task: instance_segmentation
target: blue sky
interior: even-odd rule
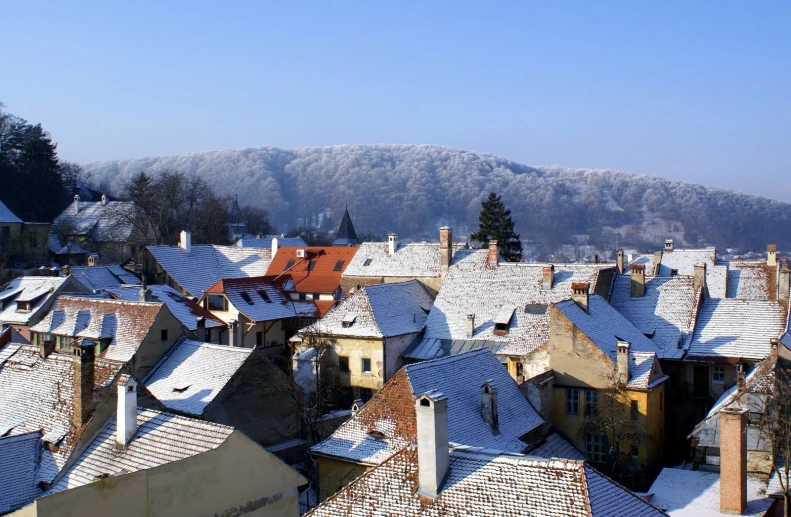
[[[62,159],[80,162],[265,145],[289,147],[351,143],[434,143],[496,154],[526,164],[619,169],[729,188],[791,202],[791,2],[666,1],[658,2],[281,2],[63,2],[53,3],[0,0],[0,98],[8,111],[43,125],[55,137]]]

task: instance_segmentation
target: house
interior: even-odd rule
[[[95,353],[97,357],[111,361],[119,366],[126,365],[135,377],[142,378],[182,336],[182,324],[163,303],[141,302],[133,304],[119,300],[110,300],[63,295],[59,297],[48,314],[37,324],[31,328],[31,341],[34,345],[51,347],[55,352],[68,354],[83,338],[96,342]]]
[[[301,248],[279,247],[265,275],[284,280],[283,288],[293,300],[313,301],[319,309],[319,316],[323,316],[336,303],[342,299],[341,278],[346,268],[355,255],[357,247],[313,247]]]
[[[221,515],[299,516],[297,488],[305,483],[305,478],[234,428],[164,412],[137,408],[137,384],[132,376],[119,381],[117,388],[117,414],[108,419],[57,481],[27,506],[13,514],[20,517],[64,515],[64,511],[84,515],[214,516]]]
[[[418,280],[435,295],[438,292],[456,251],[466,247],[466,243],[452,243],[452,229],[443,226],[439,231],[439,243],[399,243],[397,234],[389,234],[387,242],[370,242],[362,243],[344,272],[341,284],[345,293],[349,294],[361,286],[379,283],[398,282],[413,279]]]
[[[647,516],[658,517],[665,514],[633,493],[604,476],[585,462],[559,459],[545,459],[485,448],[455,445],[453,435],[459,413],[452,410],[453,400],[442,392],[433,390],[418,395],[413,401],[404,400],[404,409],[415,412],[416,444],[410,443],[384,458],[381,464],[366,472],[308,513],[309,517],[371,516],[378,515],[483,517],[499,515],[563,516]]]
[[[139,285],[140,281],[136,276],[117,265],[97,265],[86,267],[66,267],[64,273],[71,275],[88,289],[94,291],[110,288],[114,288],[123,285]]]
[[[783,269],[779,265],[776,259],[776,245],[769,244],[767,254],[767,259],[758,261],[728,261],[727,297],[751,300],[776,300],[788,295],[788,286],[778,285],[778,280],[783,280],[780,274]]]
[[[334,246],[355,246],[361,244],[357,236],[355,229],[348,211],[348,207],[346,206],[340,223],[339,228],[335,234],[335,238],[332,244]]]
[[[164,410],[177,414],[234,427],[256,442],[267,446],[298,438],[300,428],[296,402],[284,388],[289,385],[289,377],[268,360],[260,348],[252,349],[210,344],[182,338],[159,362],[142,381],[150,397],[141,398],[141,406]]]
[[[61,265],[75,265],[75,255],[81,265],[91,251],[98,253],[103,260],[115,263],[120,263],[130,258],[147,244],[151,236],[136,226],[135,221],[138,208],[132,201],[112,201],[104,194],[99,202],[81,201],[80,195],[75,195],[74,200],[53,222],[49,236],[49,249],[57,258]]]
[[[300,331],[300,335],[307,346],[322,347],[325,340],[331,350],[332,359],[337,366],[337,383],[339,388],[347,390],[348,406],[355,399],[366,401],[390,379],[402,366],[400,355],[418,336],[423,329],[434,298],[423,285],[415,279],[406,282],[368,285],[362,287],[331,310],[320,320]]]
[[[245,237],[241,238],[234,243],[235,247],[250,248],[263,248],[273,250],[272,255],[276,255],[276,250],[280,247],[290,247],[305,248],[309,245],[300,237],[286,237],[282,235],[260,235],[249,238]]]
[[[271,250],[258,248],[239,248],[231,246],[205,245],[192,245],[190,232],[182,231],[179,246],[147,246],[135,260],[139,264],[144,281],[148,284],[166,284],[195,299],[200,298],[204,291],[222,279],[255,277],[265,275],[272,259]]]
[[[47,246],[50,223],[40,223],[24,222],[11,211],[5,204],[0,201],[0,251],[7,254],[9,262],[13,263],[36,264],[45,264],[49,262],[49,255]]]
[[[546,345],[549,331],[548,304],[570,298],[572,282],[587,282],[594,286],[594,291],[604,296],[609,292],[614,268],[605,264],[573,265],[519,263],[501,262],[496,242],[492,241],[488,250],[459,250],[456,254],[427,320],[424,339],[457,340],[477,341],[476,346],[483,344],[496,352],[515,380],[529,378],[549,369]],[[426,346],[423,342],[405,354],[412,360],[432,359],[446,353],[446,348],[441,346]],[[415,353],[418,347],[426,351],[423,355]]]
[[[70,277],[54,277],[24,276],[12,280],[0,289],[0,326],[13,328],[27,341],[31,340],[30,328],[40,322],[60,294],[65,293],[86,293],[90,291],[75,279]]]
[[[539,441],[544,429],[544,422],[499,362],[489,350],[477,350],[455,356],[405,366],[367,403],[327,439],[312,448],[311,452],[317,460],[320,500],[324,499],[361,475],[421,438],[416,425],[417,416],[414,403],[415,397],[429,391],[444,394],[447,405],[447,419],[451,423],[445,437],[454,443],[518,453],[525,452],[533,442]]]

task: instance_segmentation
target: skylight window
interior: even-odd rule
[[[343,260],[338,260],[335,264],[333,271],[341,271],[345,261]]]
[[[249,295],[246,291],[242,291],[240,294],[241,298],[249,305],[253,305],[253,301],[251,299]]]
[[[318,259],[313,259],[309,261],[309,262],[306,269],[308,271],[313,271],[315,267],[317,260]]]
[[[263,290],[258,290],[257,292],[262,299],[267,303],[272,303],[272,302],[268,294]]]
[[[186,391],[190,386],[189,384],[185,385],[178,385],[173,387],[171,391],[178,393],[182,393]]]
[[[369,258],[367,259],[366,259],[363,265],[364,266],[369,266],[371,263],[373,259]]]
[[[295,262],[295,260],[291,259],[290,261],[289,259],[284,268],[284,271],[289,269],[294,266]]]

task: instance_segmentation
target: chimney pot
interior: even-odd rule
[[[397,235],[393,233],[389,233],[388,236],[388,253],[391,257],[395,254],[398,242],[398,237]]]
[[[497,389],[492,384],[492,380],[487,380],[481,387],[481,414],[494,433],[498,433],[499,431],[498,413],[497,402]]]
[[[499,249],[497,240],[490,240],[488,244],[488,255],[487,262],[489,266],[496,268],[498,265],[500,256],[499,255]]]
[[[572,292],[572,300],[586,312],[589,312],[589,296],[590,284],[586,282],[573,282],[571,286]]]
[[[92,411],[93,407],[94,368],[95,354],[95,343],[84,338],[81,343],[73,348],[73,356],[74,360],[73,371],[73,391],[74,401],[73,423],[77,428],[81,428],[88,420]]]
[[[475,328],[475,315],[473,314],[468,314],[467,317],[467,336],[468,338],[473,337]]]
[[[721,409],[720,416],[720,512],[725,513],[743,514],[747,506],[747,445],[746,440],[747,418],[747,409],[729,407]]]
[[[447,398],[441,393],[433,390],[417,397],[415,403],[417,434],[419,485],[418,493],[432,499],[436,499],[448,470],[449,462],[449,446]]]
[[[439,229],[440,246],[440,262],[441,276],[444,278],[451,263],[453,254],[452,239],[452,229],[448,227],[444,226]]]
[[[135,434],[137,430],[137,382],[130,376],[126,382],[118,384],[117,388],[116,439],[116,447],[120,449],[124,449]]]
[[[776,244],[767,244],[767,265],[772,266],[776,266]]]
[[[771,355],[776,356],[777,356],[779,349],[779,339],[777,338],[771,338],[770,341],[770,347]]]
[[[618,274],[623,274],[624,272],[624,253],[623,249],[618,249],[616,255],[617,255],[616,266]]]
[[[544,266],[542,269],[542,279],[541,290],[551,290],[553,286],[554,278],[554,265],[550,264],[549,266]]]
[[[188,231],[182,231],[180,235],[180,247],[188,253],[192,252],[191,251],[191,233]]]
[[[619,386],[624,386],[628,383],[630,372],[629,357],[630,343],[623,341],[617,341],[617,356],[618,382]]]
[[[666,239],[664,245],[664,251],[667,252],[672,252],[674,249],[674,240],[672,239]]]
[[[645,265],[641,264],[632,264],[630,267],[630,297],[640,297],[644,296],[646,291],[645,278]]]
[[[104,206],[106,206],[108,199],[106,195],[104,194],[102,194],[101,199],[101,204]]]

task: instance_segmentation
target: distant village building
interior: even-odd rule
[[[67,267],[62,271],[66,275],[71,275],[84,286],[88,289],[95,291],[110,288],[114,288],[123,285],[136,285],[140,283],[140,280],[130,272],[117,265],[98,265],[87,267]]]
[[[276,250],[280,247],[290,247],[305,248],[309,245],[300,237],[286,237],[283,235],[259,235],[251,237],[242,237],[233,244],[237,247],[246,248],[260,248],[271,249],[273,257],[276,253]]]
[[[12,263],[22,263],[30,265],[39,264],[45,264],[49,262],[49,255],[47,243],[50,226],[50,223],[40,223],[24,222],[18,217],[0,200],[0,254],[7,254],[8,261]]]

